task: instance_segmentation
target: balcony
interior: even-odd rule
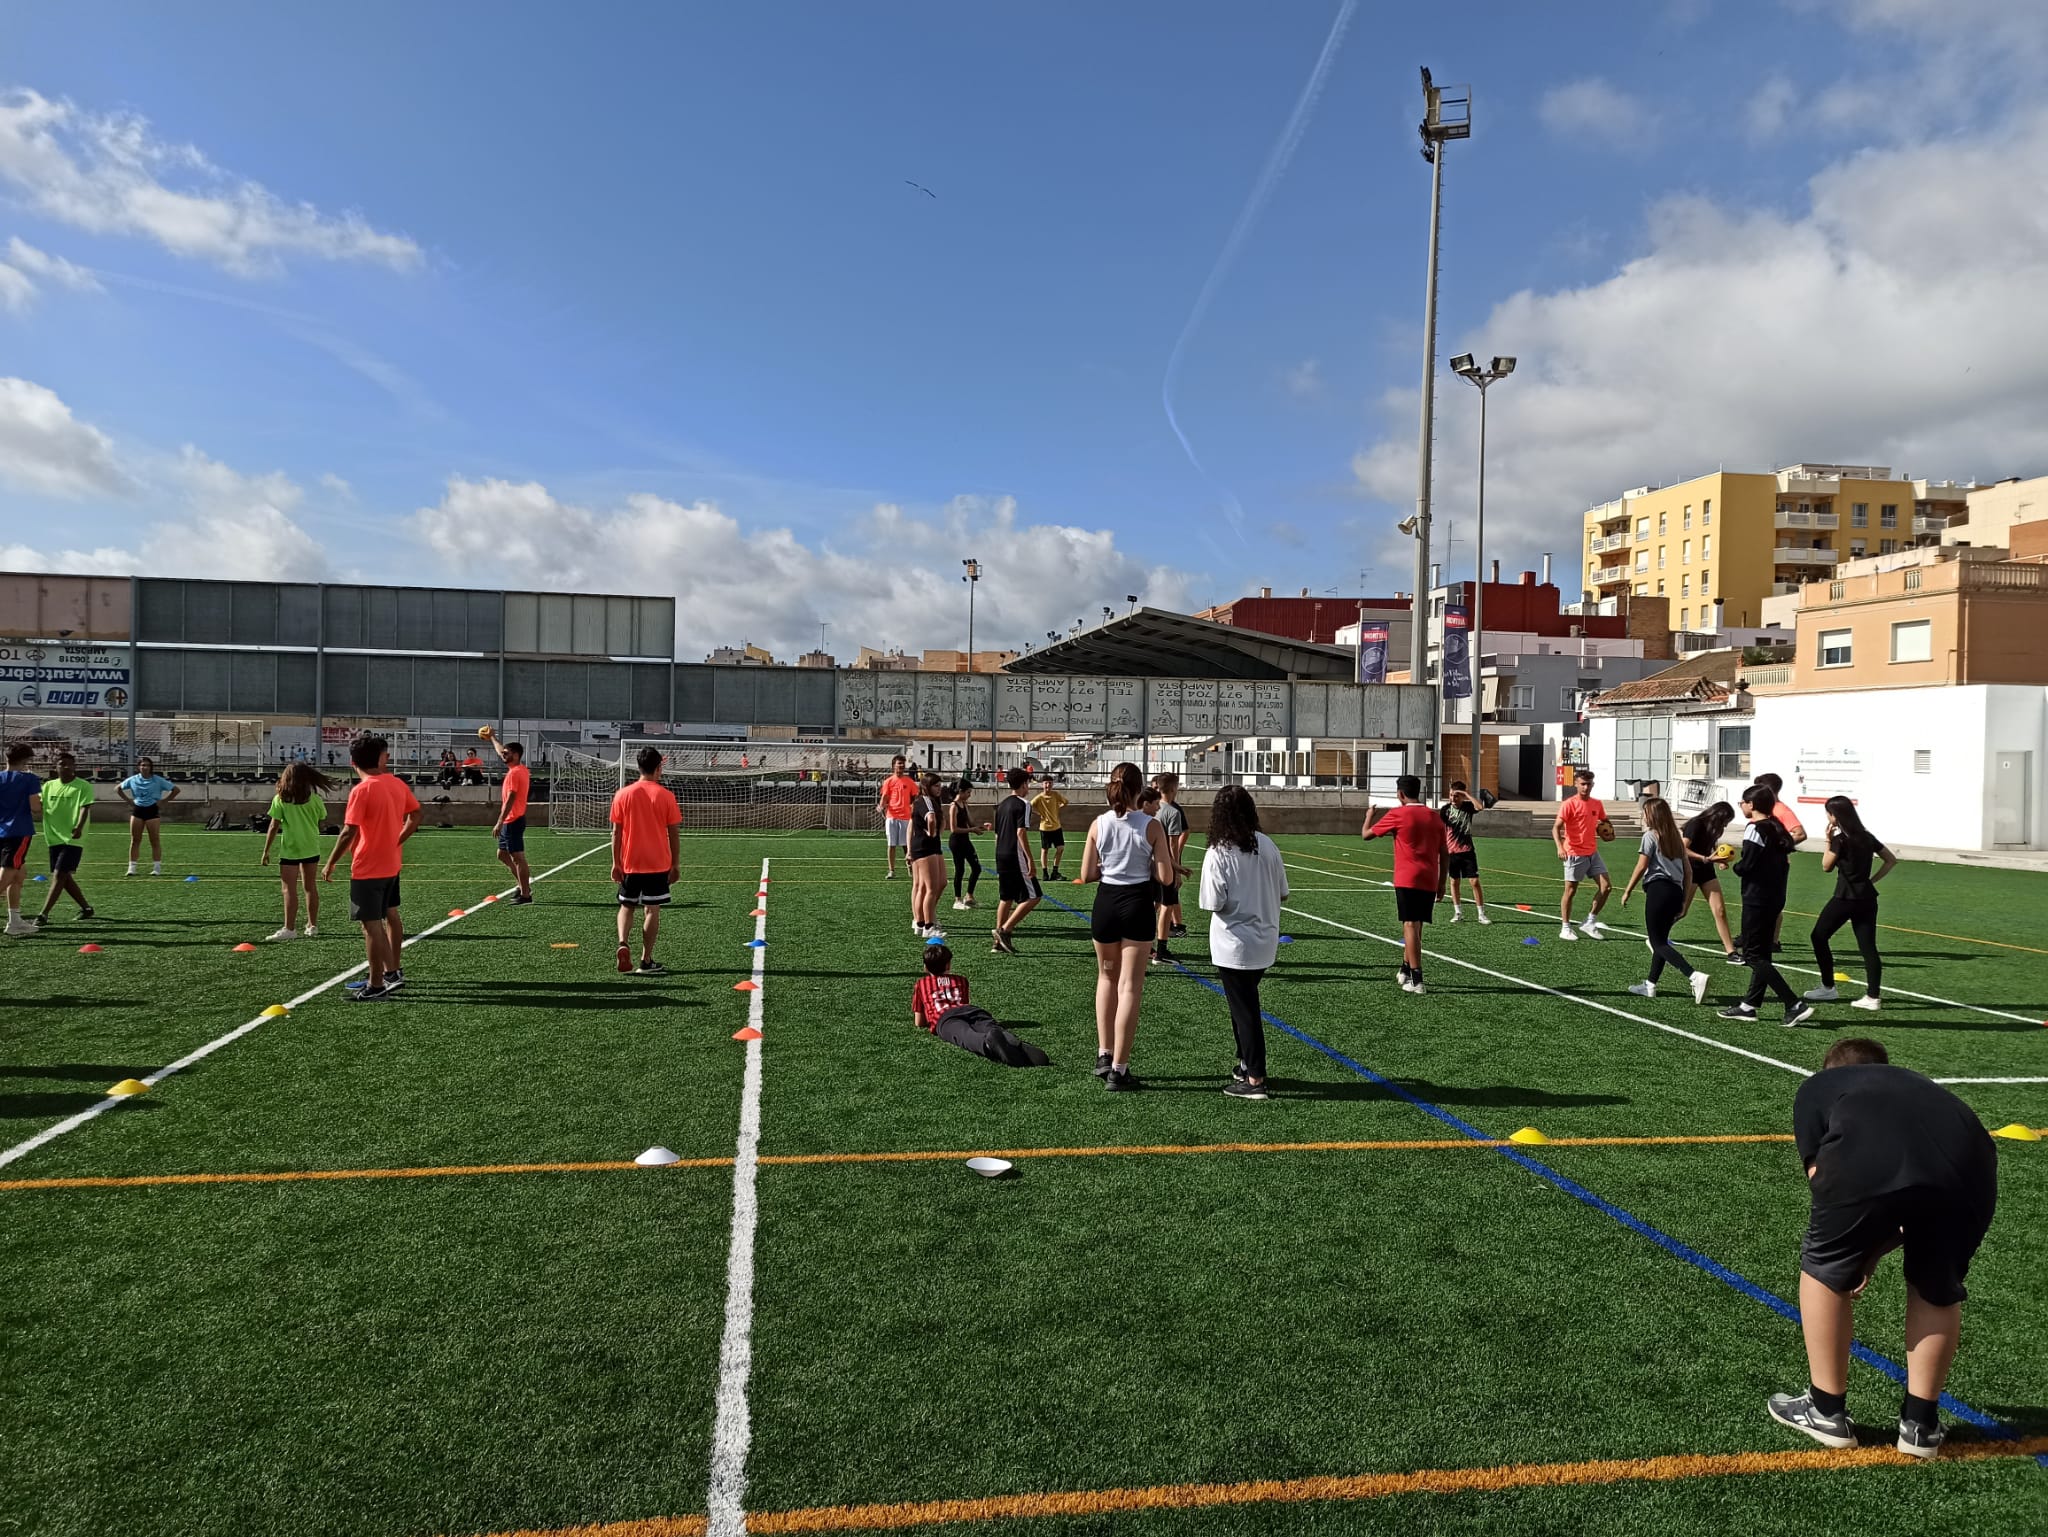
[[[1589,542],[1589,553],[1596,555],[1614,552],[1624,548],[1629,542],[1629,533],[1625,530],[1619,533],[1595,538]]]
[[[1950,525],[1950,519],[1945,515],[1929,515],[1915,514],[1911,521],[1911,531],[1916,536],[1938,536],[1946,532]]]
[[[1839,515],[1831,511],[1827,512],[1812,511],[1804,512],[1780,507],[1774,514],[1774,528],[1781,529],[1833,530],[1839,528]]]
[[[1778,566],[1832,567],[1838,560],[1838,552],[1832,549],[1788,546],[1774,547],[1774,564]]]
[[[1592,581],[1595,586],[1602,586],[1629,581],[1631,574],[1630,568],[1625,564],[1602,566],[1593,572]]]
[[[1802,584],[1779,581],[1772,584],[1771,595],[1775,597],[1795,595],[1802,591]]]

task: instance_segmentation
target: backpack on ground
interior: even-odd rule
[[[1050,1065],[1048,1056],[1039,1046],[1020,1037],[997,1021],[986,1009],[969,1003],[947,1011],[936,1023],[933,1033],[941,1039],[984,1058],[1012,1067],[1040,1067]]]
[[[205,830],[229,830],[229,819],[227,813],[223,811],[215,813],[205,821]]]

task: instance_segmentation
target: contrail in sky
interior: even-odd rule
[[[1234,531],[1243,539],[1243,512],[1235,495],[1213,478],[1203,466],[1177,419],[1172,395],[1183,354],[1300,143],[1355,12],[1359,0],[1344,0],[1309,78],[1202,287],[1169,356],[1162,383],[1162,402],[1169,424],[1195,471],[1223,498]]]

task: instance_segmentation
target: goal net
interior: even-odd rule
[[[570,834],[608,833],[610,802],[614,791],[638,777],[637,754],[649,746],[663,754],[662,781],[678,798],[684,832],[786,832],[879,829],[874,804],[898,747],[870,744],[714,743],[624,738],[612,759],[558,746],[551,754],[551,827]]]
[[[59,752],[71,752],[85,777],[106,780],[125,774],[139,757],[149,757],[155,770],[178,780],[261,774],[266,770],[267,729],[262,721],[210,716],[136,719],[132,739],[125,716],[69,716],[20,711],[0,711],[0,741],[26,743],[34,753],[33,771],[48,775]]]

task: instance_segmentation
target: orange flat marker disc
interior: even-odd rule
[[[733,990],[747,992],[760,991],[760,985],[750,980],[736,983]]]
[[[79,947],[78,953],[83,954],[93,954],[102,953],[102,947],[96,944],[87,944]]]
[[[766,910],[762,908],[758,908],[749,912],[749,916],[760,917],[766,916]]]
[[[257,947],[252,943],[244,942],[233,947],[234,952],[239,953],[245,953],[254,952]]]
[[[753,1041],[763,1039],[763,1032],[750,1026],[735,1033],[732,1038],[739,1041]]]
[[[457,918],[465,916],[465,910],[461,909],[449,910],[448,917],[453,918]]]

